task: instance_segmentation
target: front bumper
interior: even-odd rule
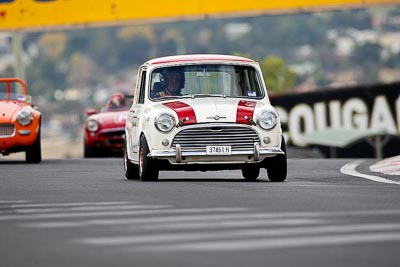
[[[26,126],[22,126],[14,124],[0,124],[0,154],[5,154],[23,151],[25,151],[27,147],[31,146],[36,140],[38,136],[38,130],[35,130],[34,126],[30,125]]]
[[[100,148],[108,150],[118,150],[122,151],[124,140],[124,134],[125,136],[124,128],[114,128],[112,129],[104,129],[96,133],[91,133],[87,131],[85,131],[86,137],[85,136],[86,141],[86,145],[90,147]]]
[[[254,143],[253,150],[238,150],[232,151],[232,155],[216,155],[210,156],[204,151],[182,151],[181,145],[177,144],[175,149],[167,150],[154,150],[147,155],[149,157],[161,159],[168,159],[173,160],[174,163],[183,163],[188,158],[192,158],[189,162],[197,163],[206,162],[208,163],[215,162],[213,163],[230,162],[228,163],[241,161],[248,162],[260,162],[264,158],[278,155],[286,153],[278,147],[260,148],[258,143]],[[197,158],[199,162],[195,162]],[[206,157],[210,160],[205,160]]]

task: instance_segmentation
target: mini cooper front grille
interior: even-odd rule
[[[14,135],[15,133],[15,125],[11,124],[0,124],[0,137],[9,137]]]
[[[176,147],[177,143],[181,145],[182,150],[187,151],[205,151],[207,145],[216,145],[231,146],[232,151],[254,149],[254,143],[261,143],[257,133],[252,129],[248,127],[234,126],[225,126],[199,127],[184,129],[175,136],[172,142],[172,147]]]

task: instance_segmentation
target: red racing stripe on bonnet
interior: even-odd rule
[[[181,121],[183,125],[196,124],[197,122],[195,113],[192,107],[189,105],[185,103],[179,101],[176,101],[172,102],[164,103],[163,105],[175,111],[178,117],[179,121]]]
[[[236,118],[236,122],[238,123],[247,124],[251,124],[250,120],[249,119],[253,120],[253,115],[255,107],[257,103],[253,101],[240,100],[238,104]]]

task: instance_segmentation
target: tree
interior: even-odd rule
[[[279,92],[291,90],[295,87],[297,77],[296,73],[289,69],[289,68],[281,58],[276,56],[266,56],[260,63],[261,68],[263,72],[263,76],[266,83],[267,87],[270,92]]]
[[[84,54],[76,53],[71,56],[69,66],[70,68],[68,78],[68,82],[70,86],[76,87],[80,87],[93,86],[97,84],[103,80],[99,77],[102,77],[101,73],[103,72],[98,68],[96,63],[88,56]]]
[[[184,39],[181,34],[180,32],[175,29],[168,29],[162,34],[161,39],[161,43],[163,48],[161,52],[161,56],[177,54],[182,54],[185,52],[184,43]]]
[[[372,83],[377,81],[379,77],[379,66],[381,62],[381,54],[382,48],[379,44],[375,43],[367,43],[360,46],[357,46],[354,51],[353,58],[354,63],[358,65],[362,72],[360,77],[358,77],[358,80],[361,84]]]
[[[117,58],[121,65],[121,67],[130,67],[139,65],[151,58],[155,56],[154,54],[155,50],[155,45],[157,41],[157,37],[154,32],[153,28],[151,26],[143,27],[131,26],[119,29],[117,33],[117,39],[115,45],[118,46]]]
[[[67,37],[65,33],[44,33],[40,38],[38,43],[46,55],[53,59],[57,60],[58,59],[64,54],[66,48],[67,42]]]

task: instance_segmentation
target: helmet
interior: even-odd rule
[[[115,93],[111,95],[109,100],[106,105],[107,108],[116,108],[121,107],[126,105],[125,101],[125,97],[124,94],[120,93]]]
[[[179,90],[180,89],[182,89],[184,87],[185,83],[185,77],[183,67],[168,67],[162,69],[160,75],[160,81],[163,88],[167,88],[169,83],[168,78],[169,74],[174,73],[178,73],[180,78]]]

